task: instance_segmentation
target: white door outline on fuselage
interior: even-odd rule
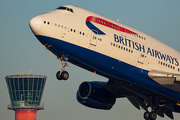
[[[141,64],[144,64],[145,57],[147,57],[143,54],[144,53],[140,51],[138,57],[137,62]]]
[[[90,40],[90,45],[96,46],[97,45],[98,35],[98,31],[97,31],[93,29],[92,30]]]

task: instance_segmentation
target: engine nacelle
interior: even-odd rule
[[[99,109],[102,109],[107,110],[111,109],[114,104],[116,100],[115,96],[107,90],[104,88],[98,85],[94,82],[84,82],[79,86],[79,90],[77,92],[77,101],[82,104],[88,107]],[[105,83],[104,81],[103,83]]]

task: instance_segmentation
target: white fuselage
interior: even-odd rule
[[[115,98],[123,97],[125,96],[136,108],[140,109],[139,106],[145,109],[147,113],[147,107],[151,106],[152,112],[144,115],[147,120],[150,113],[156,120],[156,111],[160,112],[159,116],[163,117],[164,113],[173,120],[172,111],[176,112],[180,112],[180,70],[179,61],[180,63],[180,53],[174,49],[154,38],[138,30],[90,11],[71,5],[64,5],[50,12],[39,15],[30,20],[30,27],[34,34],[47,50],[56,56],[61,62],[61,66],[60,71],[57,72],[56,76],[58,80],[67,80],[69,76],[68,72],[63,70],[67,65],[66,61],[100,75],[104,76],[110,80],[107,82],[85,82],[80,85],[77,95],[77,101],[86,106],[94,108],[109,109],[115,104]],[[104,105],[104,100],[111,101],[112,105],[108,102]],[[102,101],[100,103],[96,100]]]
[[[165,44],[154,38],[142,32],[130,27],[113,20],[107,18],[97,14],[75,6],[67,5],[66,7],[73,9],[73,12],[65,10],[61,10],[57,9],[51,12],[39,15],[42,20],[42,24],[38,30],[34,32],[36,36],[37,35],[46,36],[60,40],[91,50],[118,60],[139,68],[145,70],[156,70],[173,73],[179,74],[179,64],[180,56],[179,52]],[[95,21],[90,21],[92,24],[105,33],[106,34],[95,34],[92,29],[88,28],[86,24],[87,18],[93,16]],[[100,22],[106,22],[105,21],[113,25],[110,26],[104,25]],[[125,32],[114,28],[118,26],[126,30]],[[97,38],[93,40],[93,36]]]

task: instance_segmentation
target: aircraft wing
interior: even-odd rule
[[[175,91],[180,92],[180,74],[176,74],[165,72],[154,70],[153,70],[149,72],[148,75],[149,77],[161,85],[167,88],[171,89]]]
[[[148,73],[148,75],[149,77],[161,85],[165,87],[175,91],[180,92],[180,74],[175,74],[161,71],[153,70]],[[171,103],[169,102],[168,105],[165,101],[161,100],[157,105],[158,106],[156,112],[159,116],[164,117],[164,115],[168,116],[169,118],[174,119],[172,111],[177,112],[179,112],[175,110],[176,108],[176,107],[180,106],[180,104],[172,102],[174,101],[169,99],[171,98],[166,98],[165,96],[165,98],[167,101],[171,101]],[[146,100],[141,95],[135,94],[137,95],[133,94],[135,95],[128,95],[126,96],[128,100],[132,103],[133,106],[140,110],[140,106],[144,109],[146,110],[148,106],[148,104],[152,104],[147,102],[151,102],[151,99],[150,101]],[[167,108],[170,108],[170,106],[176,106],[174,110]],[[178,107],[177,109],[179,109]]]
[[[172,119],[174,119],[172,111],[173,112],[180,112],[180,103],[178,104],[170,98],[162,95],[161,96],[160,94],[161,98],[150,97],[149,94],[150,92],[152,95],[156,95],[159,94],[152,91],[149,91],[149,93],[146,89],[147,95],[139,94],[132,91],[123,86],[119,86],[116,82],[115,84],[112,80],[107,81],[109,82],[99,82],[95,81],[89,82],[84,82],[81,84],[77,93],[77,98],[78,102],[84,105],[92,108],[108,110],[111,109],[115,102],[115,98],[122,98],[126,97],[134,107],[140,110],[140,108],[141,108],[147,111],[149,107],[156,108],[155,110],[157,115],[161,116],[159,117],[164,117],[165,115]],[[114,96],[112,96],[108,94],[112,94]],[[123,82],[122,84],[126,86]],[[155,78],[155,74],[154,72],[154,76]],[[177,83],[172,83],[175,84]]]
[[[127,89],[126,89],[123,87],[118,86],[114,84],[109,84],[111,83],[110,80],[108,84],[106,87],[107,90],[112,92],[114,90],[111,90],[116,88],[120,89],[118,90],[119,92],[114,93],[116,96],[116,98],[121,98],[118,96],[123,96],[118,94],[121,93],[122,95],[122,91],[124,91],[123,95],[128,99],[133,106],[140,110],[140,107],[146,110],[148,108],[152,101],[150,101],[155,98],[152,98],[151,100],[147,99],[146,100],[146,96],[143,96],[139,94],[135,94]],[[151,70],[148,74],[149,77],[161,85],[165,87],[175,91],[180,92],[180,74],[176,74],[165,72],[155,70]],[[179,108],[180,104],[178,104],[172,100],[170,99],[172,98],[166,97],[164,96],[160,102],[159,102],[155,105],[157,108],[156,112],[160,117],[164,117],[165,115],[172,119],[174,119],[172,111],[173,112],[179,112]],[[174,109],[170,109],[170,106],[174,106]],[[168,103],[164,102],[166,101],[170,102]],[[157,94],[155,93],[154,93],[152,94]],[[101,86],[100,83],[99,85]],[[177,111],[176,109],[177,106]],[[164,97],[164,101],[163,99]]]

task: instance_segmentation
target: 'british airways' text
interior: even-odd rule
[[[178,66],[179,66],[179,64],[178,59],[169,55],[162,53],[159,51],[152,49],[149,47],[146,49],[145,50],[145,46],[136,42],[125,38],[121,36],[119,36],[115,34],[114,35],[114,41],[121,44],[129,47],[139,51],[143,51],[142,52],[150,55],[161,60],[163,60],[170,63],[175,65]]]

